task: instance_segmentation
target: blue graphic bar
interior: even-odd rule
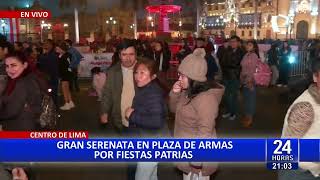
[[[153,161],[162,162],[224,162],[268,162],[272,166],[280,168],[289,168],[287,163],[296,163],[300,161],[313,162],[319,162],[319,140],[299,139],[89,139],[77,140],[67,139],[63,140],[51,139],[47,140],[43,139],[0,139],[0,162],[133,162],[142,161],[149,162]],[[291,164],[294,169],[296,164]],[[283,163],[281,164],[271,164],[273,163]]]
[[[298,150],[299,144],[298,146],[299,142],[298,139],[268,139],[267,142],[267,161],[270,162],[298,162],[299,158]]]
[[[294,170],[298,169],[298,163],[286,162],[274,162],[270,163],[267,163],[267,169],[272,170]]]
[[[319,154],[320,151],[319,146],[319,139],[301,139],[300,142],[300,157],[299,161],[302,162],[314,162],[312,161],[318,162],[320,161]]]
[[[18,140],[0,139],[0,162],[26,162],[30,161],[37,162],[106,162],[151,161],[169,161],[174,162],[183,161],[190,162],[188,161],[241,162],[265,162],[265,139],[205,139],[201,140],[197,139],[99,139],[77,140],[42,140],[38,139]]]

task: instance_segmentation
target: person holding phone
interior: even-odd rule
[[[198,48],[193,53],[189,55],[183,60],[178,69],[179,75],[179,80],[174,84],[170,94],[169,105],[170,111],[175,113],[175,119],[174,138],[215,138],[216,136],[215,124],[216,124],[215,120],[218,115],[219,106],[224,92],[224,86],[221,85],[215,82],[208,82],[206,77],[207,71],[207,64],[205,58],[206,51],[202,48]],[[184,179],[189,179],[193,174],[197,174],[209,180],[211,174],[213,174],[216,170],[216,164],[210,163],[178,163],[177,168],[184,172]]]

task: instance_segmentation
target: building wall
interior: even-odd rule
[[[320,20],[319,15],[313,17],[310,12],[305,13],[301,13],[295,12],[298,1],[288,0],[272,0],[272,8],[267,7],[267,1],[262,0],[260,4],[257,9],[257,13],[261,13],[261,27],[258,27],[258,32],[259,32],[257,38],[259,39],[270,38],[274,39],[278,38],[281,39],[290,38],[290,33],[292,38],[296,38],[297,26],[299,22],[303,20],[308,23],[308,38],[315,38],[320,35],[317,33],[320,29]],[[237,35],[244,39],[253,39],[253,26],[245,28],[235,27],[238,26],[234,23],[229,23],[223,30],[227,36],[236,30]],[[277,23],[279,28],[279,32],[274,32],[271,21],[268,21],[268,16],[275,16],[279,15],[288,16],[291,11],[295,13],[293,26],[292,33],[288,27],[286,18],[278,17]],[[225,11],[226,11],[223,7],[225,3],[213,3],[211,4],[205,5],[204,10],[206,10],[208,16],[219,16],[224,15]],[[239,1],[241,0],[235,0],[238,10],[239,14],[251,14],[255,12],[253,0],[249,0],[245,3]],[[214,35],[217,31],[210,29],[206,28],[201,30],[204,32],[201,34],[210,35]],[[310,3],[315,6],[319,6],[319,0],[311,0]]]

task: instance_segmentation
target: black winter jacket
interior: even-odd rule
[[[230,46],[225,52],[225,53],[221,62],[220,61],[222,71],[223,73],[223,79],[226,80],[239,80],[240,78],[240,74],[241,68],[240,64],[242,59],[245,54],[245,53],[242,49],[238,48],[234,51]]]
[[[129,129],[137,135],[150,136],[163,135],[166,124],[166,107],[165,102],[164,95],[162,90],[156,82],[157,81],[153,81],[143,87],[138,88],[134,98],[132,107],[134,111],[129,118]]]
[[[42,96],[39,84],[37,82],[37,78],[34,74],[30,73],[16,81],[16,85],[13,91],[10,95],[4,95],[0,97],[0,124],[2,124],[4,130],[25,131],[29,131],[36,130],[39,126],[39,118],[41,111]]]

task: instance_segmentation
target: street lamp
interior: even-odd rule
[[[110,26],[110,32],[112,36],[112,25],[116,25],[118,23],[116,19],[113,17],[108,17],[106,21],[107,26],[111,25]]]
[[[1,22],[1,26],[3,31],[3,35],[5,35],[5,29],[6,25],[5,20],[2,19]]]
[[[154,27],[153,18],[149,13],[149,16],[147,18],[147,32],[149,32],[149,21],[151,23],[151,27]]]
[[[69,39],[69,33],[68,29],[69,25],[66,23],[63,24],[64,30],[64,37],[65,39]]]
[[[181,36],[181,32],[182,22],[183,21],[179,20],[179,38]]]
[[[40,28],[40,41],[43,42],[43,36],[42,38],[43,31],[44,25],[45,27],[45,22],[43,21],[41,21]]]
[[[43,34],[43,29],[47,27],[47,29],[51,29],[51,25],[52,24],[48,23],[49,24],[45,23],[45,21],[41,21],[41,23],[40,28],[41,26],[40,31],[40,38],[42,43],[43,41],[43,36],[42,38]]]

